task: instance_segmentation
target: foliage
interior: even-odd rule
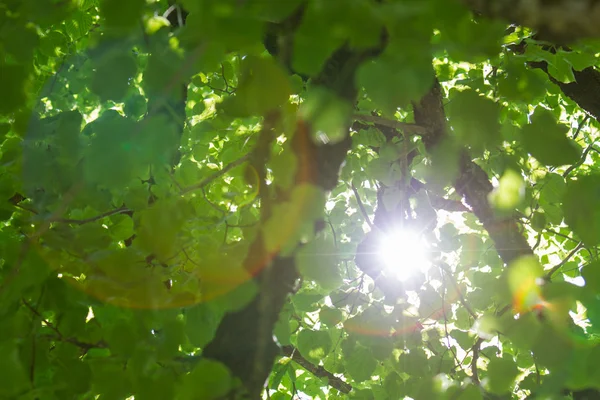
[[[418,0],[375,1],[155,0],[4,0],[0,2],[0,382],[1,399],[145,399],[306,398],[399,399],[599,398],[600,335],[600,179],[597,119],[600,114],[595,31],[582,29],[563,37],[542,19],[539,26],[510,25],[512,13],[477,9],[476,1]],[[379,243],[401,229],[428,242],[429,268],[402,279],[378,254]],[[391,263],[405,269],[414,261],[407,250]]]

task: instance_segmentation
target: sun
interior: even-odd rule
[[[427,244],[419,234],[406,230],[399,230],[387,235],[382,239],[377,253],[387,269],[395,274],[399,280],[404,281],[413,275],[417,272],[426,272],[431,265],[430,254]]]

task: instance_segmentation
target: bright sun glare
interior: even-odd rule
[[[379,255],[388,270],[393,271],[399,280],[403,281],[407,279],[417,272],[426,272],[431,263],[429,256],[428,246],[420,236],[410,231],[398,231],[388,235],[382,240],[379,250]]]

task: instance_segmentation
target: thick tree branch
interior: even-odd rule
[[[203,352],[205,356],[222,362],[241,380],[250,398],[259,398],[276,356],[279,350],[273,339],[273,329],[288,295],[294,291],[295,283],[299,276],[295,266],[293,253],[287,257],[267,252],[260,232],[250,247],[244,267],[254,275],[259,288],[259,293],[247,306],[235,312],[227,314],[222,320],[212,342],[207,345]],[[344,140],[334,144],[318,145],[311,140],[310,121],[299,121],[292,142],[292,147],[298,159],[296,184],[309,183],[319,187],[325,191],[333,190],[339,181],[339,170],[352,144],[349,134]],[[359,52],[355,52],[346,47],[342,47],[331,56],[313,83],[331,91],[340,98],[352,104],[356,100],[357,90],[354,84],[355,71],[363,62],[379,53],[386,44],[382,41],[380,47]],[[277,201],[282,201],[289,196],[289,192],[279,193],[276,199],[263,198],[269,191],[261,192],[261,220],[269,216],[262,212],[264,205]],[[346,132],[349,128],[351,121],[347,121]]]
[[[478,369],[477,363],[479,358],[479,354],[481,346],[484,340],[482,338],[478,338],[475,343],[472,347],[473,356],[472,357],[471,365],[472,379],[476,384],[480,384]]]
[[[547,74],[550,80],[560,88],[562,92],[579,106],[593,117],[600,122],[600,73],[593,67],[589,67],[580,71],[573,70],[575,81],[570,83],[564,83],[557,80],[548,73],[548,64],[544,61],[530,62],[528,66],[541,69]]]
[[[472,161],[470,156],[464,148],[459,155],[459,175],[454,184],[456,191],[462,196],[473,212],[483,225],[494,242],[497,252],[507,265],[520,256],[533,253],[528,243],[522,234],[513,218],[501,218],[497,216],[488,201],[488,195],[493,189],[488,177],[484,170]],[[443,106],[443,98],[441,88],[437,79],[434,86],[419,102],[414,104],[415,121],[422,126],[428,127],[429,133],[423,137],[423,141],[428,151],[432,151],[446,135],[446,119]]]
[[[596,0],[464,0],[462,2],[477,14],[492,18],[502,19],[509,23],[526,26],[537,31],[540,38],[557,43],[571,42],[579,39],[600,37],[600,2]]]

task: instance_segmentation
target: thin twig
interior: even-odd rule
[[[54,218],[50,219],[50,222],[57,222],[73,224],[81,225],[97,221],[104,218],[114,215],[126,213],[132,211],[126,207],[119,207],[121,208],[114,209],[95,216],[85,219],[74,219]]]
[[[545,229],[546,231],[547,232],[552,234],[574,242],[579,243],[577,240],[565,234],[549,229]]]
[[[551,280],[553,274],[555,273],[571,259],[583,246],[583,242],[580,242],[575,248],[571,250],[563,260],[549,270],[545,277],[546,282]]]
[[[106,348],[106,343],[102,342],[94,343],[90,343],[82,342],[76,339],[77,338],[66,337],[61,333],[55,325],[43,317],[39,311],[24,299],[22,299],[22,303],[35,315],[50,329],[54,332],[56,336],[49,335],[43,336],[52,339],[72,344],[86,351],[92,348]]]
[[[532,248],[533,252],[534,251],[538,248],[541,243],[542,233],[540,232],[536,240],[536,242]]]
[[[590,119],[591,115],[587,113],[581,123],[578,124],[578,127],[572,138],[572,140],[575,140],[577,138],[583,127],[587,122]]]
[[[475,320],[479,319],[478,318],[474,311],[467,303],[465,298],[456,281],[452,275],[449,269],[444,263],[440,264],[441,269],[445,272],[457,293],[459,297],[459,301],[471,316]]]
[[[182,195],[196,190],[201,189],[222,176],[228,172],[232,169],[248,161],[250,157],[250,153],[245,155],[230,163],[217,172],[195,184],[189,186],[182,189],[180,192]]]
[[[34,314],[41,319],[42,322],[49,328],[56,333],[58,337],[62,340],[63,336],[57,328],[57,327],[42,316],[41,313],[25,300],[23,299],[22,298],[22,303]]]
[[[328,225],[329,225],[333,236],[334,244],[335,249],[338,250],[339,246],[338,247],[337,236],[335,230],[332,223],[331,223],[330,219],[327,219]]]
[[[357,190],[356,186],[352,182],[351,186],[360,210],[369,226],[373,230],[374,226],[367,213],[363,203],[361,199]]]
[[[412,134],[421,136],[427,134],[427,129],[420,125],[391,120],[384,118],[376,116],[359,114],[356,114],[352,117],[357,121],[372,123],[390,128],[397,129],[402,131],[406,134]]]
[[[459,366],[460,362],[454,349],[451,344],[449,336],[448,327],[448,321],[446,311],[446,300],[447,286],[444,284],[442,295],[442,311],[444,319],[444,327],[447,347],[453,355],[454,359]],[[442,276],[445,271],[447,275],[448,274],[440,265]]]
[[[581,166],[585,161],[590,151],[594,150],[595,151],[600,153],[600,151],[594,147],[595,145],[595,140],[593,143],[589,144],[583,152],[580,158],[577,162],[573,164],[563,173],[563,177],[567,177],[573,170]]]

